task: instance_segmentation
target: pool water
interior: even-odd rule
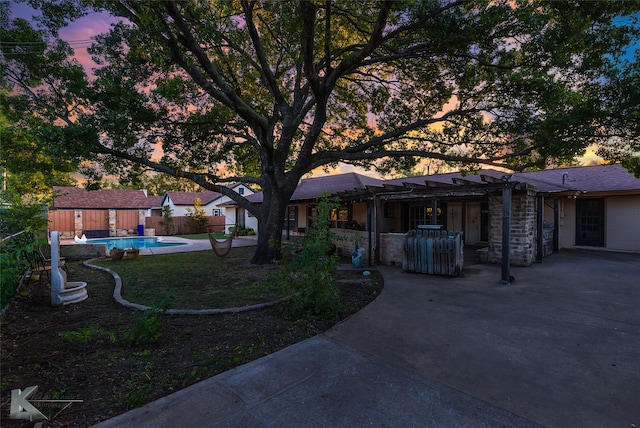
[[[175,246],[186,245],[183,243],[171,243],[162,241],[158,241],[158,237],[127,237],[123,238],[114,238],[92,239],[87,240],[87,244],[106,244],[109,251],[114,248],[119,248],[123,249],[130,248],[144,249],[153,248]]]

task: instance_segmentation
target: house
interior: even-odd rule
[[[340,197],[340,206],[331,216],[333,231],[344,239],[337,246],[348,255],[356,245],[366,247],[365,259],[384,264],[400,264],[403,256],[402,239],[409,229],[431,228],[463,232],[464,244],[479,248],[478,257],[487,262],[503,262],[502,247],[506,244],[509,248],[509,264],[526,266],[561,248],[594,248],[606,250],[640,252],[640,181],[619,165],[606,165],[555,169],[532,172],[508,173],[492,169],[482,170],[470,176],[458,172],[387,180],[380,180],[353,173],[305,179],[301,181],[289,204],[284,231],[285,239],[304,233],[305,228],[312,224],[318,197],[324,192]],[[262,194],[255,194],[257,203]]]
[[[242,208],[228,202],[233,201],[227,196],[217,192],[212,191],[194,192],[181,192],[167,191],[161,203],[161,206],[170,206],[172,212],[172,216],[177,217],[185,216],[195,207],[195,198],[200,198],[201,207],[205,210],[206,215],[211,216],[225,216],[225,232],[228,233],[230,228],[236,225],[244,227],[248,224],[253,227],[257,232],[257,220]],[[254,193],[252,189],[243,183],[237,183],[228,187],[237,193],[244,196],[249,196]]]
[[[399,263],[402,256],[401,238],[406,231],[428,225],[448,230],[464,232],[464,244],[482,247],[479,256],[485,261],[502,262],[502,245],[509,245],[509,264],[526,266],[561,248],[593,248],[615,251],[640,251],[640,181],[619,165],[608,165],[556,169],[533,172],[507,173],[491,169],[479,171],[475,176],[453,173],[385,180],[381,186],[340,194],[342,201],[369,198],[374,214],[369,226],[373,234],[370,245],[376,250],[372,256],[378,262],[385,264]],[[501,233],[506,223],[509,234]],[[509,223],[504,222],[505,215],[509,217]]]
[[[53,191],[54,197],[48,213],[49,223],[49,229],[59,231],[62,239],[71,239],[75,236],[85,235],[89,238],[132,235],[140,233],[144,228],[146,217],[150,215],[151,208],[157,203],[157,199],[148,197],[144,190],[101,189],[93,191],[89,191],[82,188],[54,186]]]
[[[170,206],[172,213],[172,215],[178,217],[185,216],[194,208],[196,198],[200,199],[201,207],[205,210],[206,214],[211,216],[216,215],[220,215],[220,211],[213,211],[219,208],[213,202],[222,195],[218,192],[208,191],[196,192],[188,192],[166,191],[160,206]]]

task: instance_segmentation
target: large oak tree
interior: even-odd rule
[[[319,167],[331,167],[341,162],[388,171],[411,168],[421,157],[470,165],[486,164],[521,169],[571,160],[590,144],[618,139],[637,148],[638,132],[628,121],[638,109],[637,68],[633,58],[624,57],[626,46],[638,39],[638,1],[526,1],[510,0],[338,1],[266,1],[228,0],[132,1],[30,0],[42,13],[39,31],[20,19],[2,23],[3,80],[15,93],[11,107],[39,117],[43,125],[33,131],[41,143],[61,156],[99,160],[110,172],[136,164],[175,176],[188,178],[203,187],[226,194],[258,218],[260,234],[254,262],[265,263],[277,258],[286,206],[301,177]],[[93,8],[121,18],[108,33],[96,37],[90,52],[99,65],[89,77],[73,57],[70,45],[57,39],[57,29]],[[224,186],[237,181],[259,185],[264,193],[263,204],[253,205]]]

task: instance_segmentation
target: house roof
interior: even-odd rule
[[[152,207],[153,200],[149,198],[143,190],[100,189],[100,190],[89,191],[83,188],[71,187],[54,186],[54,195],[59,195],[54,197],[52,208],[57,209],[147,209]]]
[[[359,189],[364,189],[368,186],[378,186],[382,185],[383,181],[378,179],[354,173],[346,173],[344,174],[332,175],[310,178],[301,180],[293,194],[291,199],[292,201],[301,200],[310,200],[319,198],[325,192],[330,195],[334,195],[343,192]]]
[[[401,186],[405,183],[423,185],[427,182],[447,184],[453,184],[454,179],[461,179],[467,182],[482,184],[482,175],[500,178],[506,175],[511,175],[511,181],[522,182],[534,186],[539,193],[558,193],[579,191],[585,193],[612,192],[640,192],[640,180],[620,165],[600,165],[593,166],[552,169],[532,172],[507,173],[491,169],[480,170],[476,175],[464,175],[458,172],[416,177],[406,177],[389,180],[382,180],[355,173],[350,173],[309,178],[301,180],[290,201],[316,200],[325,192],[331,195],[357,190],[364,191],[369,187]],[[167,195],[177,205],[193,205],[196,197],[200,198],[204,206],[208,204],[222,195],[214,191],[192,192],[166,192],[165,196],[148,196],[141,190],[104,189],[92,191],[88,191],[82,188],[54,186],[54,192],[60,196],[54,198],[53,209],[146,209],[160,206]],[[262,203],[262,192],[246,195],[249,202]],[[235,205],[232,200],[226,205]]]
[[[353,173],[318,177],[301,180],[290,201],[314,200],[318,198],[324,192],[334,195],[355,190],[359,190],[363,194],[367,193],[367,187],[374,187],[383,188],[391,186],[403,186],[407,184],[424,185],[428,182],[437,184],[450,185],[454,184],[454,180],[460,180],[467,183],[480,185],[484,183],[482,176],[488,176],[496,179],[500,179],[505,176],[511,176],[509,181],[525,183],[534,186],[537,192],[544,193],[558,193],[579,191],[583,193],[612,192],[640,192],[640,179],[636,178],[620,165],[599,165],[553,169],[531,172],[512,173],[490,169],[483,169],[474,174],[464,175],[458,172],[411,177],[405,177],[388,180],[381,180]],[[246,197],[250,202],[261,203],[263,195],[259,192]],[[227,205],[235,205],[232,200]]]
[[[162,202],[164,201],[164,196],[162,195],[154,195],[152,196],[148,196],[148,199],[150,203],[151,208],[158,208],[162,206]]]
[[[640,191],[640,181],[620,165],[599,165],[597,166],[588,166],[553,169],[530,172],[522,172],[512,173],[489,169],[480,170],[474,175],[463,175],[457,172],[416,177],[408,177],[383,181],[387,185],[401,185],[407,183],[424,185],[427,181],[432,183],[453,184],[454,179],[461,179],[467,182],[481,184],[483,175],[498,179],[506,175],[511,176],[510,181],[525,183],[534,186],[537,191],[543,193],[558,193],[579,191],[583,193],[633,191]]]
[[[516,181],[523,181],[535,186],[539,192],[551,192],[580,191],[584,193],[631,191],[640,191],[640,180],[620,165],[605,165],[552,169],[534,172],[516,173],[512,179]]]
[[[202,205],[207,205],[217,198],[221,196],[221,194],[217,192],[207,190],[202,192],[184,192],[170,191],[166,192],[165,197],[168,196],[172,200],[175,205],[182,205],[193,206],[196,198],[200,198]]]
[[[298,185],[291,198],[291,201],[316,200],[324,193],[331,195],[349,191],[356,189],[361,190],[365,190],[367,186],[381,186],[383,182],[382,180],[355,173],[344,173],[346,174],[330,175],[310,178],[301,180]],[[263,200],[263,192],[258,192],[244,197],[249,201],[253,203],[261,203]],[[229,201],[224,205],[236,205],[235,201]]]

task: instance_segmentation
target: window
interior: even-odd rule
[[[244,189],[243,187],[239,187],[238,189],[238,193],[241,195],[244,195]]]
[[[409,229],[417,229],[419,225],[429,225],[434,224],[443,225],[446,229],[446,204],[439,202],[436,211],[436,220],[434,223],[433,214],[433,209],[431,205],[427,206],[422,205],[409,207]]]
[[[215,207],[212,211],[212,215],[215,216],[221,216],[221,210],[216,208]]]
[[[394,218],[396,215],[396,205],[397,204],[388,202],[384,204],[384,217],[387,218]]]

